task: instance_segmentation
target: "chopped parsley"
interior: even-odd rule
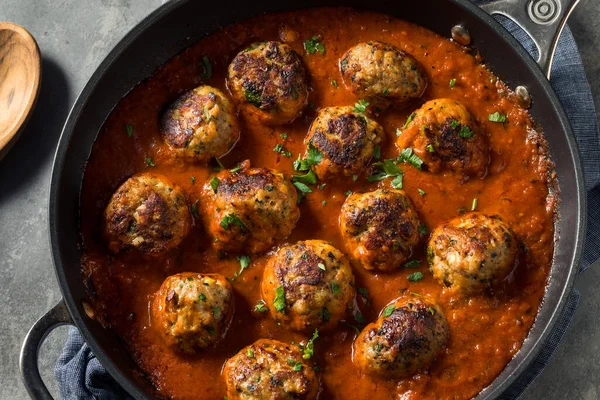
[[[313,36],[313,37],[304,41],[304,48],[308,54],[313,54],[318,51],[319,53],[324,54],[325,50],[324,44],[319,41],[320,40],[319,36]]]
[[[431,153],[434,153],[435,151],[435,150],[432,144],[428,144],[426,147],[426,150]]]
[[[458,136],[464,138],[469,138],[473,137],[474,133],[473,132],[468,126],[464,125],[463,125],[458,133]]]
[[[215,157],[215,159],[218,165],[218,168],[215,168],[215,170],[220,171],[225,169],[225,168],[221,161],[218,157]]]
[[[206,295],[202,293],[200,294],[199,294],[198,298],[200,299],[198,300],[205,301],[207,299]]]
[[[323,190],[326,185],[326,183],[322,183],[318,185],[318,189],[321,190]]]
[[[414,259],[409,261],[405,263],[404,263],[403,267],[406,268],[418,268],[420,265],[420,261],[416,259]]]
[[[429,312],[433,315],[435,315],[435,310],[434,308],[430,306],[428,309]]]
[[[146,165],[150,167],[155,167],[155,163],[154,163],[152,158],[150,157],[146,157],[148,158],[145,158]]]
[[[250,358],[254,358],[254,353],[252,349],[248,349],[247,352],[247,356]]]
[[[362,113],[366,112],[368,105],[369,107],[369,102],[363,99],[360,99],[354,106],[354,112],[361,113]]]
[[[217,193],[217,189],[220,183],[220,179],[215,176],[214,175],[210,181],[210,185],[214,192],[215,193]]]
[[[398,137],[402,135],[402,131],[398,128],[396,128],[396,136],[398,136]]]
[[[280,136],[283,140],[286,140],[288,138],[288,134],[286,133],[281,133]]]
[[[299,171],[308,171],[311,166],[319,164],[323,158],[323,154],[313,145],[309,141],[308,148],[306,158],[301,158],[300,154],[297,159],[293,163],[294,170]]]
[[[370,301],[368,297],[368,290],[365,288],[358,288],[358,292],[364,300],[366,305],[370,305]]]
[[[353,193],[351,190],[348,190],[344,192],[344,195],[349,196]]]
[[[129,124],[126,124],[125,127],[126,132],[128,137],[133,137],[134,130],[133,125]]]
[[[291,178],[292,183],[299,182],[301,182],[305,184],[316,184],[317,182],[317,177],[313,170],[309,170],[306,174],[302,175],[293,175]]]
[[[388,88],[384,88],[383,91],[383,95],[386,96],[389,94],[389,90]]]
[[[386,159],[381,162],[377,162],[372,165],[378,170],[371,175],[367,177],[367,181],[372,182],[380,181],[389,177],[393,177],[394,178],[391,183],[393,187],[398,189],[402,189],[403,172],[396,163],[396,159]]]
[[[418,192],[421,196],[425,196],[426,192],[423,190],[419,188],[418,189],[417,188]]]
[[[318,263],[317,265],[319,269],[323,270],[324,272],[326,269],[326,268],[324,264],[322,263]]]
[[[195,184],[195,177],[193,176],[190,177],[190,182],[193,184]]]
[[[458,128],[461,125],[459,121],[454,119],[452,119],[450,123],[451,127],[454,129]]]
[[[407,127],[413,120],[417,115],[417,114],[418,113],[414,112],[410,114],[402,128],[402,129],[406,129]]]
[[[358,180],[358,175],[354,174],[352,177],[353,182],[356,182],[357,178]]]
[[[338,88],[338,84],[336,80],[335,79],[331,81],[332,86],[337,89]]]
[[[236,225],[240,227],[242,231],[247,231],[248,229],[247,225],[235,214],[231,213],[227,215],[220,221],[220,225],[223,229],[228,230],[231,225]]]
[[[449,87],[452,88],[454,88],[456,84],[456,80],[457,82],[456,78],[452,78],[449,83]]]
[[[407,148],[402,150],[400,155],[399,157],[399,161],[412,164],[415,167],[420,170],[422,167],[423,161],[414,153],[412,148]]]
[[[261,107],[262,103],[262,101],[260,93],[256,90],[254,89],[248,88],[244,90],[244,95],[245,97],[247,102],[259,108]]]
[[[202,79],[207,80],[211,78],[212,74],[212,66],[210,60],[205,54],[202,58],[202,64],[201,62],[202,71],[201,75]]]
[[[331,282],[331,288],[332,294],[336,294],[340,292],[340,287],[338,283],[336,282]]]
[[[242,272],[247,268],[248,268],[251,261],[251,257],[246,255],[242,255],[244,256],[240,256],[236,257],[237,259],[240,263],[240,271],[235,275],[237,276],[241,275]]]
[[[259,300],[255,306],[254,305],[254,310],[258,312],[263,313],[268,311],[268,307],[267,309],[266,304],[264,301],[265,300]]]
[[[429,230],[427,226],[423,223],[421,223],[418,229],[420,234],[423,235],[423,236],[428,234],[429,232]]]
[[[388,306],[384,308],[383,313],[383,317],[388,317],[393,313],[396,308],[395,305],[391,304],[393,305],[388,305]]]
[[[311,358],[314,354],[314,342],[319,336],[318,331],[316,328],[311,339],[304,345],[300,344],[299,346],[303,354],[302,357],[305,361]]]
[[[212,313],[215,318],[219,318],[219,316],[221,312],[221,310],[219,306],[215,306],[217,307],[213,307],[212,312]]]
[[[475,211],[477,207],[478,203],[478,198],[475,198],[472,200],[471,211]]]
[[[237,166],[231,169],[230,168],[230,172],[234,173],[240,170],[241,168],[242,167],[238,164],[239,165],[235,165]]]
[[[329,322],[331,317],[330,313],[327,308],[323,308],[322,311],[322,317],[323,321],[328,322]]]
[[[377,144],[374,148],[373,153],[373,157],[378,160],[381,158],[381,149],[379,144]]]
[[[494,112],[496,113],[493,113],[488,116],[488,120],[492,122],[504,123],[507,119],[507,117],[505,114],[501,114],[498,112]]]
[[[298,362],[295,363],[293,367],[293,370],[297,372],[302,370],[303,368],[302,363],[298,361]]]
[[[198,206],[199,204],[199,199],[197,199],[192,205],[190,208],[190,210],[194,218],[197,219],[199,218]]]
[[[275,292],[276,296],[274,300],[273,304],[276,310],[285,314],[285,309],[286,305],[285,300],[285,290],[283,286],[280,286],[276,288]]]
[[[281,144],[277,144],[273,149],[274,152],[279,153],[289,158],[293,157],[292,156],[292,154],[290,151],[286,150],[284,146]]]
[[[423,275],[422,272],[416,272],[411,274],[407,277],[409,281],[414,282],[421,281],[419,280],[423,279]]]
[[[266,185],[265,188],[265,190],[270,192],[271,191],[275,188],[271,185]]]

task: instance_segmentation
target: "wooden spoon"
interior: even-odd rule
[[[21,26],[6,22],[0,22],[0,159],[2,159],[18,138],[31,114],[39,94],[41,71],[41,59],[38,46],[32,35]]]

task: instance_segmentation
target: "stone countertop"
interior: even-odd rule
[[[18,359],[21,343],[29,327],[59,300],[60,294],[53,270],[48,238],[47,207],[50,175],[55,148],[62,126],[77,95],[103,58],[125,33],[160,4],[160,0],[2,0],[0,20],[20,23],[36,37],[42,53],[43,77],[39,101],[25,132],[0,165],[0,298],[6,299],[0,313],[0,371],[3,383],[0,387],[0,399],[26,399],[27,395],[18,372]],[[600,277],[600,268],[591,268],[576,282],[583,295],[573,322],[547,368],[525,393],[523,399],[600,399],[600,325],[598,319],[600,304],[600,291],[594,290]],[[600,54],[600,1],[584,0],[568,21],[581,51],[585,68],[592,85],[596,106],[600,110]],[[53,332],[40,351],[40,370],[52,393],[57,393],[52,370],[68,330],[63,327]]]

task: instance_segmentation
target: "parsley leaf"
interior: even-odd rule
[[[286,150],[284,146],[281,144],[277,144],[273,149],[274,152],[279,153],[289,158],[293,157],[292,156],[292,154],[290,151]]]
[[[379,144],[377,144],[374,148],[373,153],[373,157],[378,160],[381,158],[381,149]]]
[[[354,106],[354,111],[358,113],[362,113],[366,112],[367,107],[369,106],[369,102],[363,99],[360,99]]]
[[[327,308],[324,307],[322,310],[322,318],[324,322],[329,322],[331,317],[330,313]]]
[[[300,344],[299,346],[302,351],[303,355],[302,357],[305,361],[306,360],[310,359],[314,354],[314,341],[319,337],[317,328],[313,334],[312,338],[304,345]]]
[[[195,176],[191,176],[190,179],[191,183],[194,184],[195,184]]]
[[[454,119],[452,119],[450,123],[451,127],[454,129],[458,128],[461,125],[460,122]]]
[[[133,125],[129,124],[126,124],[125,127],[125,131],[126,129],[127,136],[131,138],[133,136],[134,130]]]
[[[268,309],[266,306],[266,302],[265,304],[264,300],[259,300],[255,306],[254,305],[254,310],[261,313],[268,311]]]
[[[276,310],[285,314],[285,309],[286,305],[285,300],[285,290],[283,286],[280,286],[276,288],[275,292],[276,296],[273,304]]]
[[[419,280],[423,279],[423,275],[422,272],[416,272],[411,274],[407,277],[409,281],[414,282],[421,281]]]
[[[259,108],[260,108],[262,104],[262,100],[261,95],[256,89],[251,88],[247,88],[244,92],[244,96],[245,96],[247,102]]]
[[[220,221],[220,225],[223,229],[228,230],[231,225],[236,225],[240,227],[242,231],[247,231],[248,229],[247,225],[235,214],[231,213],[227,215]]]
[[[393,305],[388,305],[388,306],[384,308],[383,313],[383,317],[388,317],[393,313],[396,308],[395,305],[391,304]]]
[[[403,267],[406,268],[418,268],[420,265],[420,261],[416,259],[414,259],[409,261],[405,263],[404,263]]]
[[[336,294],[340,292],[340,287],[338,283],[336,282],[331,282],[331,288],[332,294]]]
[[[197,199],[192,205],[190,208],[190,210],[194,218],[197,219],[199,218],[198,206],[199,204],[199,199]]]
[[[475,211],[477,207],[478,203],[478,198],[474,198],[472,202],[471,209],[471,211]]]
[[[494,112],[496,113],[493,113],[488,116],[488,120],[492,122],[504,123],[507,119],[507,117],[505,114],[501,114],[498,112]]]
[[[407,127],[413,120],[417,115],[417,114],[418,113],[414,112],[410,114],[402,128],[402,129],[406,129]]]
[[[418,192],[421,196],[425,196],[426,192],[423,190],[419,188],[418,189],[417,188]]]
[[[378,170],[371,175],[367,177],[367,182],[374,182],[379,181],[385,179],[389,177],[394,177],[392,184],[393,188],[402,189],[402,182],[403,172],[396,163],[396,159],[386,159],[381,162],[377,162],[372,165]]]
[[[422,168],[423,161],[414,153],[412,148],[407,148],[402,150],[400,155],[399,160],[405,162],[405,163],[409,163],[416,167],[417,169],[421,170]]]
[[[428,144],[426,147],[426,150],[431,153],[434,153],[435,151],[435,150],[432,144]]]
[[[418,229],[420,234],[423,235],[423,236],[428,234],[429,232],[429,230],[427,226],[423,223],[421,223]]]
[[[250,358],[254,358],[254,353],[252,349],[248,349],[247,352],[247,356]]]
[[[366,288],[358,288],[358,292],[364,300],[366,305],[370,305],[370,301],[368,297],[368,292]]]
[[[151,167],[155,167],[155,163],[154,163],[152,158],[150,157],[146,157],[145,160],[147,166]]]
[[[303,368],[302,364],[299,361],[295,363],[293,367],[293,370],[297,372],[302,370]]]
[[[463,125],[458,133],[458,136],[464,138],[469,138],[473,137],[474,133],[473,132],[468,126],[464,125]]]
[[[283,140],[286,140],[288,138],[288,134],[286,133],[281,133],[280,136]]]
[[[297,159],[293,163],[294,170],[299,171],[308,171],[311,166],[319,164],[323,160],[323,155],[313,144],[309,142],[308,147],[306,158],[301,158],[300,154]]]
[[[220,183],[220,179],[215,176],[214,175],[210,181],[210,185],[214,192],[215,193],[217,193],[217,189]]]
[[[337,89],[338,87],[337,81],[336,80],[332,80],[331,83],[333,87]]]
[[[301,182],[305,184],[316,184],[317,182],[317,177],[313,170],[309,170],[306,174],[302,175],[293,175],[291,178],[292,183],[299,182]]]
[[[201,65],[203,72],[200,74],[203,80],[207,80],[211,78],[212,72],[212,66],[209,58],[205,55],[202,58],[202,63]]]
[[[242,256],[240,256],[236,257],[240,264],[241,269],[240,270],[236,275],[237,276],[241,275],[242,272],[247,268],[248,268],[251,261],[251,257],[246,255]]]
[[[452,88],[454,88],[456,84],[456,78],[452,78],[449,83],[449,87]]]
[[[318,51],[319,53],[324,54],[325,50],[324,46],[319,40],[319,36],[313,36],[313,37],[304,41],[304,47],[307,53],[309,54],[313,54]]]

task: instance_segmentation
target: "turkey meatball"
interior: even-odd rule
[[[370,162],[376,149],[385,138],[383,129],[377,122],[361,113],[356,112],[352,107],[329,107],[320,109],[310,128],[305,141],[308,147],[313,146],[322,153],[322,160],[313,167],[314,171],[321,180],[343,177],[349,177],[360,174]]]
[[[223,276],[216,274],[201,274],[188,272],[174,275],[167,278],[153,298],[152,310],[153,324],[168,345],[179,351],[191,354],[216,344],[225,334],[232,319],[234,308],[234,299],[231,285]]]
[[[307,104],[308,94],[307,74],[299,55],[287,45],[279,42],[270,41],[255,43],[235,56],[228,69],[228,86],[235,100],[250,112],[256,114],[261,121],[268,124],[282,124],[291,122],[299,115]]]
[[[428,368],[436,358],[440,356],[447,344],[449,337],[449,325],[440,307],[434,302],[423,296],[412,294],[397,299],[384,308],[378,319],[364,328],[355,341],[353,346],[354,354],[353,360],[361,370],[369,374],[389,379],[407,378]]]
[[[421,97],[428,84],[428,79],[420,63],[411,55],[389,44],[376,42],[361,43],[349,49],[340,60],[340,69],[345,85],[357,96],[368,101],[372,104],[381,108],[385,107],[391,103],[403,104],[412,99]]]
[[[118,188],[112,197],[104,213],[103,225],[104,229],[104,235],[110,251],[115,254],[128,249],[135,249],[147,256],[159,256],[178,246],[189,231],[191,223],[191,218],[184,195],[181,191],[164,177],[150,174],[140,174],[130,178]]]
[[[479,213],[471,213],[452,220],[436,228],[432,234],[427,249],[428,263],[435,279],[453,291],[463,293],[470,293],[498,283],[506,277],[514,267],[518,251],[518,241],[512,229],[497,216],[490,216]]]
[[[423,161],[428,170],[435,173],[444,170],[458,171],[468,176],[484,177],[489,161],[489,151],[487,141],[483,133],[479,131],[474,120],[466,107],[457,101],[448,99],[438,99],[427,102],[412,114],[411,120],[398,138],[397,144],[400,149],[412,147],[414,151]]]
[[[351,254],[365,269],[386,271],[396,269],[400,267],[411,258],[414,248],[420,240],[419,228],[421,224],[416,211],[411,201],[402,190],[381,189],[371,192],[363,193],[355,193],[347,197],[342,207],[339,220],[341,233]]]
[[[232,400],[266,400],[303,399],[308,400],[317,398],[319,387],[319,382],[312,368],[304,363],[298,347],[274,340],[261,339],[241,350],[226,362],[223,372],[227,388],[227,399]]]
[[[295,330],[312,331],[316,328],[320,330],[335,326],[339,320],[343,318],[351,307],[355,292],[354,285],[354,277],[348,261],[339,250],[322,240],[309,240],[281,248],[269,261],[265,269],[262,282],[262,294],[273,318],[278,322]]]
[[[283,174],[273,170],[262,168],[250,168],[250,164],[246,160],[236,172],[225,170],[218,174],[204,189],[203,216],[206,229],[212,235],[214,247],[218,250],[238,252],[242,250],[252,253],[262,252],[272,246],[276,240],[285,239],[292,231],[300,215],[297,200],[296,190],[286,179]]]
[[[219,157],[227,153],[239,138],[240,131],[234,107],[224,94],[217,89],[209,86],[200,86],[184,94],[167,107],[161,118],[161,134],[175,156],[206,163],[213,157]]]

